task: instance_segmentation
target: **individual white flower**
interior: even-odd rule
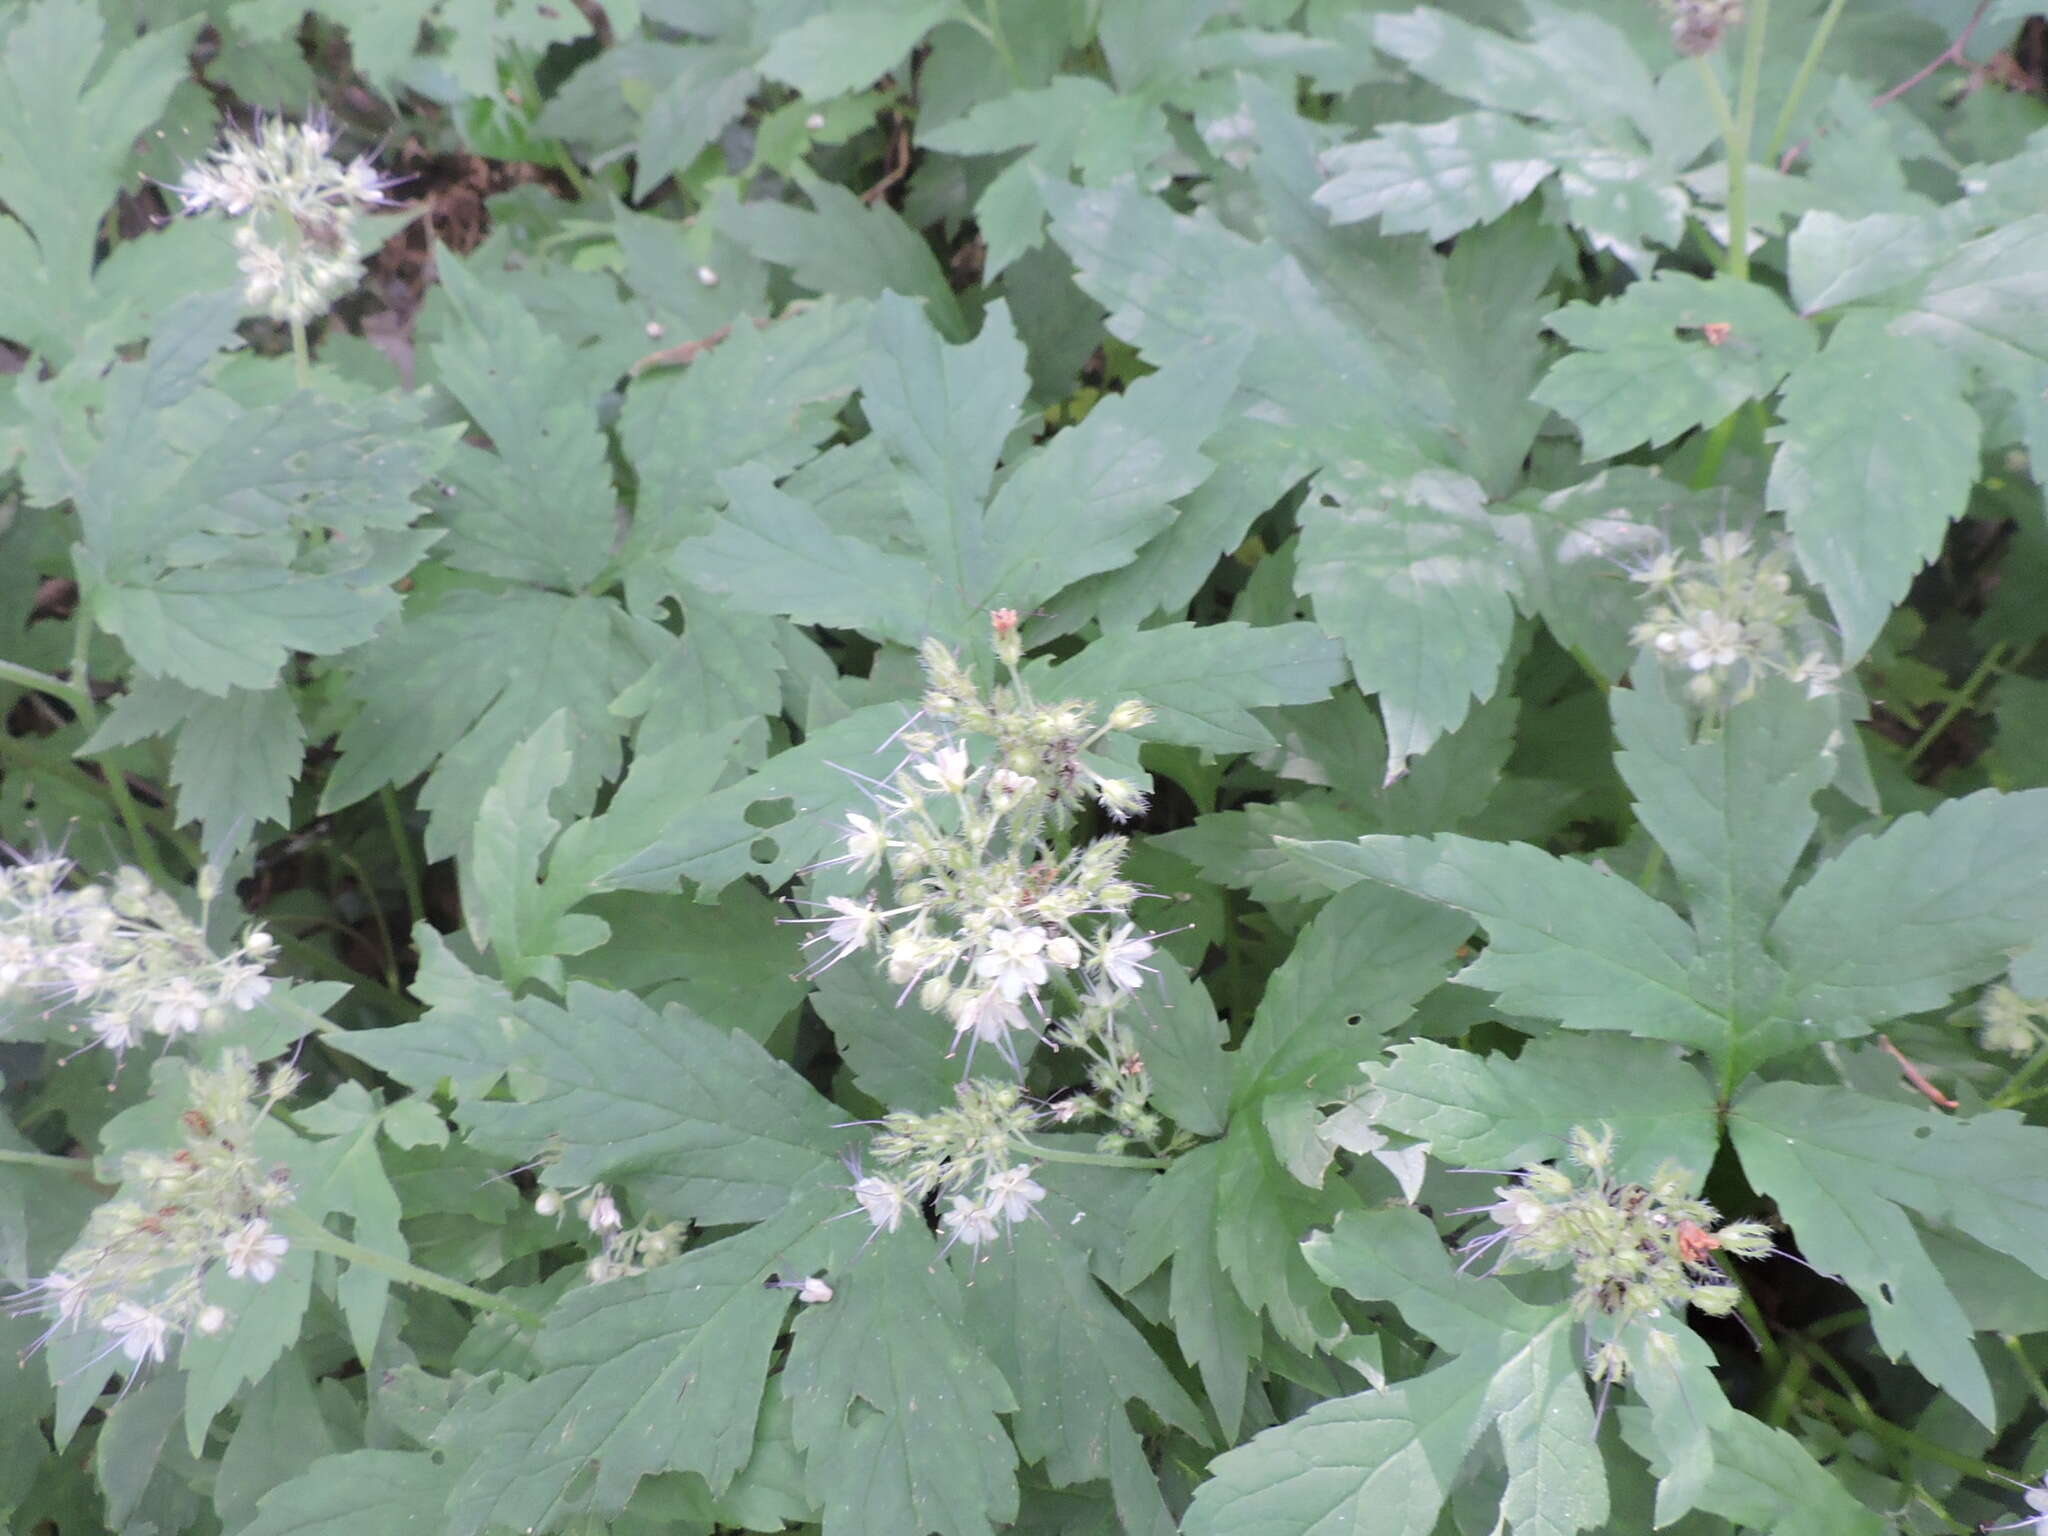
[[[1003,1047],[1011,1030],[1029,1030],[1029,1020],[1018,1003],[1004,995],[999,987],[991,987],[978,992],[958,994],[953,998],[949,1010],[953,1015],[956,1035],[971,1033],[979,1041]]]
[[[1049,962],[1064,969],[1070,969],[1080,963],[1081,956],[1078,942],[1069,934],[1060,934],[1048,941],[1043,952]]]
[[[1155,951],[1148,937],[1138,934],[1133,924],[1124,923],[1117,932],[1102,942],[1097,961],[1102,974],[1113,986],[1126,991],[1136,991],[1143,983],[1143,973],[1150,969],[1141,963]]]
[[[139,1034],[133,1012],[128,1007],[110,1007],[95,1014],[90,1021],[95,1039],[119,1056],[135,1043]]]
[[[999,768],[992,773],[988,782],[988,798],[993,809],[999,814],[1007,814],[1037,790],[1037,782],[1034,778],[1007,768]]]
[[[799,1302],[814,1305],[832,1301],[834,1294],[833,1288],[821,1277],[813,1276],[805,1279],[799,1288],[797,1294]]]
[[[984,951],[975,962],[976,974],[993,982],[1006,998],[1014,1002],[1046,981],[1050,972],[1043,954],[1047,941],[1043,929],[1028,927],[996,928],[988,934]]]
[[[1549,1206],[1521,1185],[1498,1187],[1495,1192],[1501,1200],[1487,1212],[1498,1226],[1511,1229],[1528,1229],[1542,1224],[1549,1214]]]
[[[856,1200],[877,1232],[894,1233],[899,1227],[908,1204],[907,1192],[893,1181],[878,1176],[871,1175],[859,1178],[851,1188]]]
[[[196,1032],[202,1025],[207,999],[188,978],[181,976],[172,979],[164,988],[151,1017],[151,1027],[157,1033],[173,1038],[182,1033]]]
[[[991,1174],[984,1186],[984,1204],[989,1210],[998,1211],[1011,1225],[1023,1220],[1031,1214],[1033,1204],[1044,1197],[1045,1190],[1029,1176],[1034,1170],[1025,1165],[1019,1165]]]
[[[948,1210],[941,1216],[941,1225],[950,1235],[947,1242],[962,1241],[975,1248],[995,1238],[998,1232],[994,1213],[964,1196],[954,1195]]]
[[[277,1273],[279,1260],[289,1249],[289,1241],[284,1236],[270,1232],[267,1221],[252,1220],[225,1240],[224,1249],[229,1276],[238,1279],[247,1277],[260,1284],[269,1282]]]
[[[130,1301],[121,1301],[100,1325],[115,1336],[121,1353],[138,1365],[152,1361],[161,1362],[165,1357],[165,1343],[170,1325],[168,1319],[150,1309]]]
[[[855,873],[866,874],[876,868],[893,845],[885,824],[858,813],[848,813],[846,819],[850,830],[844,840],[847,862]]]
[[[1678,579],[1680,564],[1677,554],[1669,549],[1659,553],[1641,567],[1630,570],[1629,574],[1632,580],[1655,591],[1672,586]]]
[[[227,1314],[224,1308],[218,1305],[207,1305],[196,1316],[194,1325],[201,1334],[214,1335],[222,1331],[227,1321]]]
[[[1820,650],[1810,651],[1787,675],[1790,681],[1805,685],[1807,699],[1812,700],[1832,694],[1837,690],[1842,673],[1840,667],[1828,661]]]
[[[849,955],[866,948],[884,927],[886,916],[869,903],[838,896],[827,897],[825,905],[834,915],[828,918],[802,920],[826,924],[824,932],[806,941],[804,948],[827,941],[832,947],[822,960],[814,962],[807,973],[813,976],[821,974]]]
[[[1739,531],[1731,531],[1716,535],[1711,535],[1702,539],[1700,547],[1703,558],[1712,563],[1730,565],[1742,559],[1751,548],[1751,540],[1746,533]]]
[[[595,1234],[618,1230],[623,1226],[623,1220],[615,1199],[608,1193],[598,1193],[586,1202],[587,1209],[583,1213],[589,1229]]]
[[[916,773],[932,786],[948,794],[962,794],[971,778],[968,754],[964,746],[949,744],[938,749],[929,760],[916,763],[915,768]]]
[[[230,974],[221,988],[220,1001],[242,1012],[252,1011],[272,989],[272,982],[258,970],[237,967]]]
[[[562,1199],[558,1192],[551,1190],[543,1190],[536,1196],[534,1207],[536,1214],[543,1217],[557,1217],[562,1209]]]
[[[1695,673],[1730,665],[1739,659],[1743,634],[1741,625],[1723,618],[1710,610],[1701,610],[1692,625],[1680,631],[1677,642],[1685,652],[1686,663]]]

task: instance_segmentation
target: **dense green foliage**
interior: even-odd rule
[[[2048,80],[2024,0],[878,0],[368,1],[0,0],[0,1193],[0,1338],[24,1360],[0,1392],[0,1523],[17,1536],[779,1532],[1350,1536],[1962,1532],[2048,1505],[2048,525],[2032,466],[2048,455]]]

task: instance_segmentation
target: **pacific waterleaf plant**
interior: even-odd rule
[[[2040,93],[2018,7],[1790,0],[1466,0],[1444,7],[978,0],[231,8],[205,25],[111,0],[0,0],[0,799],[0,1335],[31,1360],[0,1410],[0,1523],[26,1531],[925,1533],[1938,1532],[2036,1518],[2048,1302],[2041,1229],[2048,539],[2030,457],[2044,451]]]

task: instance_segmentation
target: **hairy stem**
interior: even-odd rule
[[[402,1283],[507,1316],[530,1332],[538,1329],[542,1322],[540,1315],[504,1297],[471,1287],[336,1235],[304,1213],[288,1207],[280,1215],[279,1225],[309,1247],[377,1272]]]

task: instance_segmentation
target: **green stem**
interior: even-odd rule
[[[1755,0],[1745,24],[1743,64],[1735,113],[1735,136],[1727,141],[1729,168],[1727,211],[1729,226],[1727,273],[1744,281],[1748,276],[1748,174],[1754,138],[1763,55],[1768,23],[1769,0]]]
[[[0,681],[11,682],[34,691],[45,693],[62,699],[81,712],[91,708],[91,698],[87,690],[57,677],[17,663],[0,658]]]
[[[279,1223],[307,1246],[421,1289],[507,1316],[529,1331],[538,1330],[542,1323],[540,1315],[504,1297],[479,1290],[338,1236],[304,1213],[288,1206],[281,1214]]]
[[[2021,1372],[2037,1402],[2044,1410],[2048,1410],[2048,1386],[2027,1356],[2023,1342],[2017,1335],[2003,1332],[2000,1337]]]
[[[1169,1160],[1157,1158],[1140,1158],[1111,1153],[1090,1153],[1049,1148],[1026,1141],[1020,1141],[1019,1146],[1032,1157],[1041,1161],[1158,1171],[1169,1168]]]
[[[985,17],[968,12],[961,13],[957,18],[988,41],[997,52],[1014,84],[1021,88],[1026,82],[1009,44],[1001,23],[998,7],[1001,0],[987,0],[987,13]]]
[[[0,1164],[37,1168],[90,1177],[93,1170],[89,1161],[58,1155],[0,1149]]]
[[[1738,410],[1729,415],[1716,425],[1707,438],[1700,460],[1691,478],[1691,487],[1696,490],[1705,490],[1715,483],[1729,446],[1737,429],[1742,412]]]
[[[362,892],[365,904],[375,928],[384,958],[384,978],[386,986],[394,995],[402,991],[398,968],[398,959],[392,933],[380,902],[376,899],[376,889],[359,860],[335,843],[329,842],[327,850],[329,855],[354,875]]]
[[[292,342],[297,385],[302,389],[309,388],[312,381],[310,355],[305,322],[294,317],[289,323]]]
[[[2024,1096],[2022,1091],[2048,1064],[2048,1044],[2044,1044],[2016,1072],[2006,1085],[1990,1102],[1990,1109],[2002,1109],[2014,1107]]]
[[[412,926],[416,928],[427,921],[422,879],[394,789],[387,783],[379,790],[379,799],[398,865]]]
[[[1782,1373],[1784,1366],[1784,1353],[1758,1308],[1743,1277],[1726,1256],[1718,1253],[1714,1255],[1717,1266],[1735,1288],[1738,1299],[1738,1311],[1753,1333],[1761,1356],[1767,1368],[1776,1373]]]
[[[1665,854],[1661,844],[1653,844],[1637,883],[1640,889],[1653,893],[1663,868]]]
[[[285,952],[301,963],[330,979],[343,982],[377,996],[404,1019],[418,1017],[418,1007],[404,996],[375,978],[358,972],[316,946],[273,926],[270,931]]]
[[[2006,641],[1994,644],[1935,720],[1916,740],[1904,759],[1903,766],[1910,768],[1972,702],[1976,694],[2006,659],[2009,647]]]
[[[1767,162],[1777,162],[1788,136],[1796,110],[1801,101],[1834,27],[1846,5],[1846,0],[1830,0],[1829,7],[1814,30],[1762,158]]]
[[[1865,1401],[1860,1403],[1816,1384],[1808,1389],[1812,1395],[1837,1414],[1845,1414],[1875,1437],[1901,1449],[2003,1490],[2011,1488],[2011,1480],[2008,1475],[1980,1460],[1969,1457],[1886,1420],[1876,1414]]]

